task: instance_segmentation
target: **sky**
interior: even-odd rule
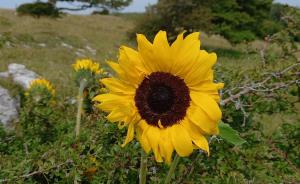
[[[121,11],[126,12],[143,12],[145,11],[145,7],[150,4],[154,4],[158,1],[156,0],[133,0],[133,3],[128,7]],[[35,0],[0,0],[0,8],[4,8],[13,9],[17,7],[19,5],[28,2],[32,2]],[[275,2],[278,2],[291,5],[300,7],[300,0],[275,0]],[[68,3],[59,3],[59,6],[66,6],[64,5],[70,6],[70,4]]]

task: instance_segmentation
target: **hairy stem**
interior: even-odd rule
[[[143,150],[142,149],[141,154],[140,167],[139,180],[139,184],[146,184],[147,168],[147,155],[145,154]]]
[[[80,82],[79,90],[78,95],[78,99],[77,114],[76,119],[75,136],[77,138],[79,136],[80,132],[81,116],[82,112],[83,98],[83,94],[84,88],[85,88],[87,84],[87,80],[86,79],[82,79]]]

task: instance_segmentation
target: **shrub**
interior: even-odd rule
[[[110,13],[108,9],[104,9],[100,11],[94,11],[93,10],[92,15],[109,15]]]
[[[281,21],[281,17],[286,7],[277,6],[272,4],[272,0],[263,1],[257,0],[250,1],[234,0],[226,0],[220,2],[216,0],[205,1],[201,0],[161,0],[155,5],[148,7],[145,17],[138,22],[137,26],[133,32],[138,32],[146,34],[149,37],[153,37],[154,34],[160,30],[166,30],[171,41],[175,39],[176,35],[184,30],[188,32],[203,31],[208,33],[219,34],[226,38],[232,43],[237,43],[253,41],[257,38],[262,39],[267,36],[275,33],[283,29]]]
[[[46,16],[51,17],[57,17],[59,16],[59,12],[57,8],[52,4],[50,3],[39,2],[36,2],[32,3],[28,3],[20,5],[16,10],[19,15],[30,15],[36,17]]]

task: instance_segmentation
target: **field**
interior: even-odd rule
[[[0,183],[72,183],[76,181],[84,183],[136,183],[138,176],[140,145],[135,141],[124,148],[120,148],[127,130],[119,130],[116,125],[106,121],[102,112],[84,116],[80,142],[74,142],[73,137],[73,129],[75,125],[76,105],[66,104],[67,99],[76,98],[78,90],[74,81],[74,76],[71,66],[77,58],[90,58],[98,62],[109,71],[105,61],[117,59],[119,46],[124,45],[136,47],[136,43],[128,38],[128,33],[134,25],[137,15],[115,15],[105,16],[99,15],[85,16],[65,15],[61,18],[56,19],[42,18],[37,19],[27,16],[17,16],[14,11],[0,10],[0,72],[7,70],[7,65],[11,63],[19,63],[36,72],[53,83],[56,89],[58,102],[54,119],[57,133],[55,141],[45,144],[39,144],[31,138],[23,139],[22,129],[17,124],[15,133],[5,133],[0,131]],[[248,142],[241,146],[233,146],[221,140],[216,139],[212,141],[210,158],[195,152],[191,157],[182,159],[173,183],[215,183],[300,183],[300,104],[293,92],[289,94],[281,94],[282,104],[271,99],[256,109],[244,119],[244,115],[234,104],[222,107],[225,113],[224,119],[240,132],[242,137]],[[218,54],[218,61],[215,74],[218,81],[225,82],[226,89],[244,85],[250,81],[260,81],[263,73],[281,70],[294,61],[291,60],[270,64],[266,68],[262,67],[262,61],[260,51],[264,46],[264,42],[258,40],[249,44],[232,45],[227,41],[219,36],[208,36],[203,33],[201,41],[203,47]],[[160,183],[167,172],[168,166],[156,163],[150,153],[148,179],[149,183]],[[17,87],[10,82],[0,78],[0,85],[9,89],[13,95],[18,94]],[[281,51],[278,45],[273,45],[270,58],[279,57]],[[296,91],[295,85],[291,90]],[[231,119],[226,117],[235,117]]]

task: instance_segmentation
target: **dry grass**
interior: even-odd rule
[[[28,68],[37,72],[54,83],[64,96],[71,94],[74,90],[72,83],[72,71],[70,66],[76,58],[82,58],[86,57],[91,58],[101,63],[108,59],[115,59],[119,46],[126,43],[126,32],[132,27],[133,23],[121,17],[96,15],[92,16],[83,16],[67,15],[57,19],[42,18],[38,19],[27,16],[17,16],[14,11],[4,10],[0,10],[0,71],[6,70],[9,63],[18,63],[25,64]]]

